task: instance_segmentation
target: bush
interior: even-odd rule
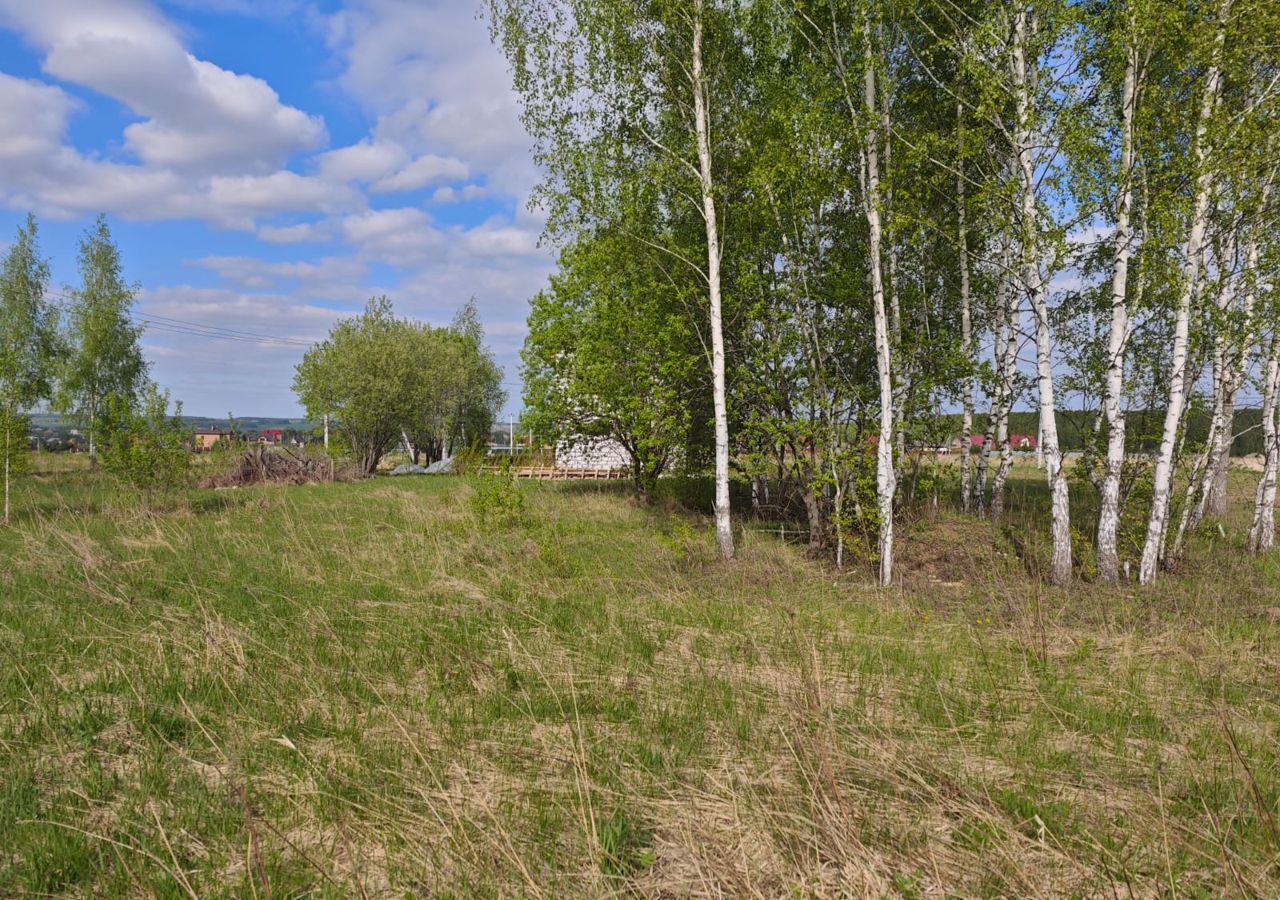
[[[101,460],[104,469],[123,485],[150,500],[162,495],[171,495],[189,484],[191,456],[190,443],[192,439],[189,427],[181,420],[181,403],[176,404],[172,417],[169,413],[169,394],[150,384],[143,395],[140,405],[136,406],[125,397],[114,395],[106,400],[102,424]]]
[[[498,474],[478,473],[472,477],[473,492],[470,501],[472,512],[482,524],[494,523],[504,525],[518,524],[524,520],[526,493],[513,475],[509,473],[509,467],[504,467],[504,471]]]

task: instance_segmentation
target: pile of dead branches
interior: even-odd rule
[[[254,445],[241,452],[228,469],[203,481],[202,487],[237,487],[264,484],[290,484],[294,485],[354,480],[355,474],[349,467],[337,464],[329,457],[311,455],[269,446]]]

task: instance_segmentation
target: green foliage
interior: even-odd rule
[[[477,521],[486,525],[514,526],[523,523],[526,515],[526,493],[519,481],[510,471],[509,466],[504,466],[502,471],[497,473],[477,472],[468,478],[473,489],[469,500],[471,510]]]
[[[0,265],[0,404],[11,414],[26,410],[33,403],[50,395],[59,350],[56,311],[44,297],[50,277],[49,264],[40,257],[37,225],[33,216],[28,216],[25,225],[19,228],[14,241],[8,248]]]
[[[503,373],[486,344],[484,332],[479,320],[477,307],[473,297],[459,310],[447,331],[454,342],[454,370],[440,374],[441,382],[447,386],[446,395],[451,398],[450,415],[440,433],[441,438],[447,441],[447,450],[451,455],[468,448],[487,446],[492,429],[506,396],[502,386]]]
[[[318,419],[329,413],[333,429],[344,437],[362,474],[372,474],[389,447],[405,433],[418,448],[435,460],[464,440],[478,440],[472,430],[484,427],[484,438],[502,400],[501,373],[484,346],[472,308],[470,330],[442,329],[397,318],[387,297],[370,299],[362,315],[335,324],[327,340],[309,349],[295,371],[294,388],[311,418]]]
[[[25,415],[34,403],[50,395],[59,349],[56,312],[44,297],[49,279],[49,266],[39,255],[37,224],[33,216],[28,215],[25,225],[19,228],[0,265],[0,466],[3,470],[4,520],[9,521],[10,479],[23,470],[30,424]]]
[[[189,486],[191,466],[191,429],[183,422],[180,402],[169,413],[169,394],[150,383],[143,391],[140,402],[135,403],[125,396],[113,394],[106,398],[100,420],[102,438],[101,451],[103,468],[121,484],[147,500],[169,497]]]
[[[29,446],[30,418],[22,413],[15,414],[6,409],[0,408],[0,467],[7,467],[7,474],[12,477],[26,473],[29,468]]]
[[[370,475],[414,409],[414,379],[415,357],[406,323],[394,317],[390,301],[385,296],[369,300],[361,316],[341,321],[332,328],[328,339],[308,350],[297,368],[293,387],[312,419],[330,415],[334,426],[344,433],[361,472]]]
[[[704,364],[686,312],[696,293],[695,284],[672,282],[652,250],[630,237],[627,229],[645,227],[638,222],[583,235],[560,255],[560,270],[549,287],[532,300],[528,336],[523,350],[526,412],[522,424],[544,438],[569,444],[609,437],[629,451],[636,488],[651,494],[657,479],[697,452],[693,445],[706,435],[693,426],[698,417],[709,418]]]
[[[119,252],[111,235],[105,216],[99,216],[93,228],[86,232],[79,245],[80,287],[75,290],[67,324],[67,336],[70,352],[60,378],[56,399],[59,410],[69,414],[90,435],[91,446],[97,438],[104,404],[108,397],[115,396],[128,405],[136,403],[147,384],[147,368],[139,343],[142,327],[133,323],[129,314],[138,288],[124,280]]]
[[[600,869],[605,875],[617,878],[628,878],[650,867],[655,859],[651,834],[643,826],[638,824],[623,809],[615,809],[609,817],[595,824],[601,854]]]

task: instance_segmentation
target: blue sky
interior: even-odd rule
[[[305,344],[323,337],[335,319],[358,310],[369,296],[386,292],[401,314],[443,324],[473,295],[508,381],[508,409],[519,408],[518,361],[528,298],[546,282],[551,255],[536,245],[543,221],[525,205],[537,177],[504,64],[474,6],[465,0],[168,0],[0,0],[0,243],[7,240],[29,209],[39,217],[43,250],[53,265],[55,293],[76,284],[75,243],[99,211],[108,214],[129,277],[141,286],[135,314],[141,321],[195,323],[202,327],[150,325],[143,340],[155,379],[196,415],[292,415],[300,412],[289,385]],[[284,339],[224,341],[189,333],[209,326]]]

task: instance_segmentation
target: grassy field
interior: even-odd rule
[[[1239,548],[1250,475],[1235,476],[1237,517],[1199,537],[1181,571],[1150,591],[1079,584],[1068,593],[1037,586],[1036,471],[1018,472],[1013,513],[1003,529],[941,511],[904,526],[900,587],[877,591],[862,571],[839,573],[767,535],[746,531],[736,563],[716,563],[707,520],[633,502],[617,485],[530,484],[519,498],[467,478],[379,479],[357,484],[199,492],[167,512],[140,512],[82,471],[45,471],[24,481],[18,521],[0,543],[0,896],[338,897],[1279,896],[1277,728],[1280,723],[1280,572],[1274,559],[1251,561]]]

